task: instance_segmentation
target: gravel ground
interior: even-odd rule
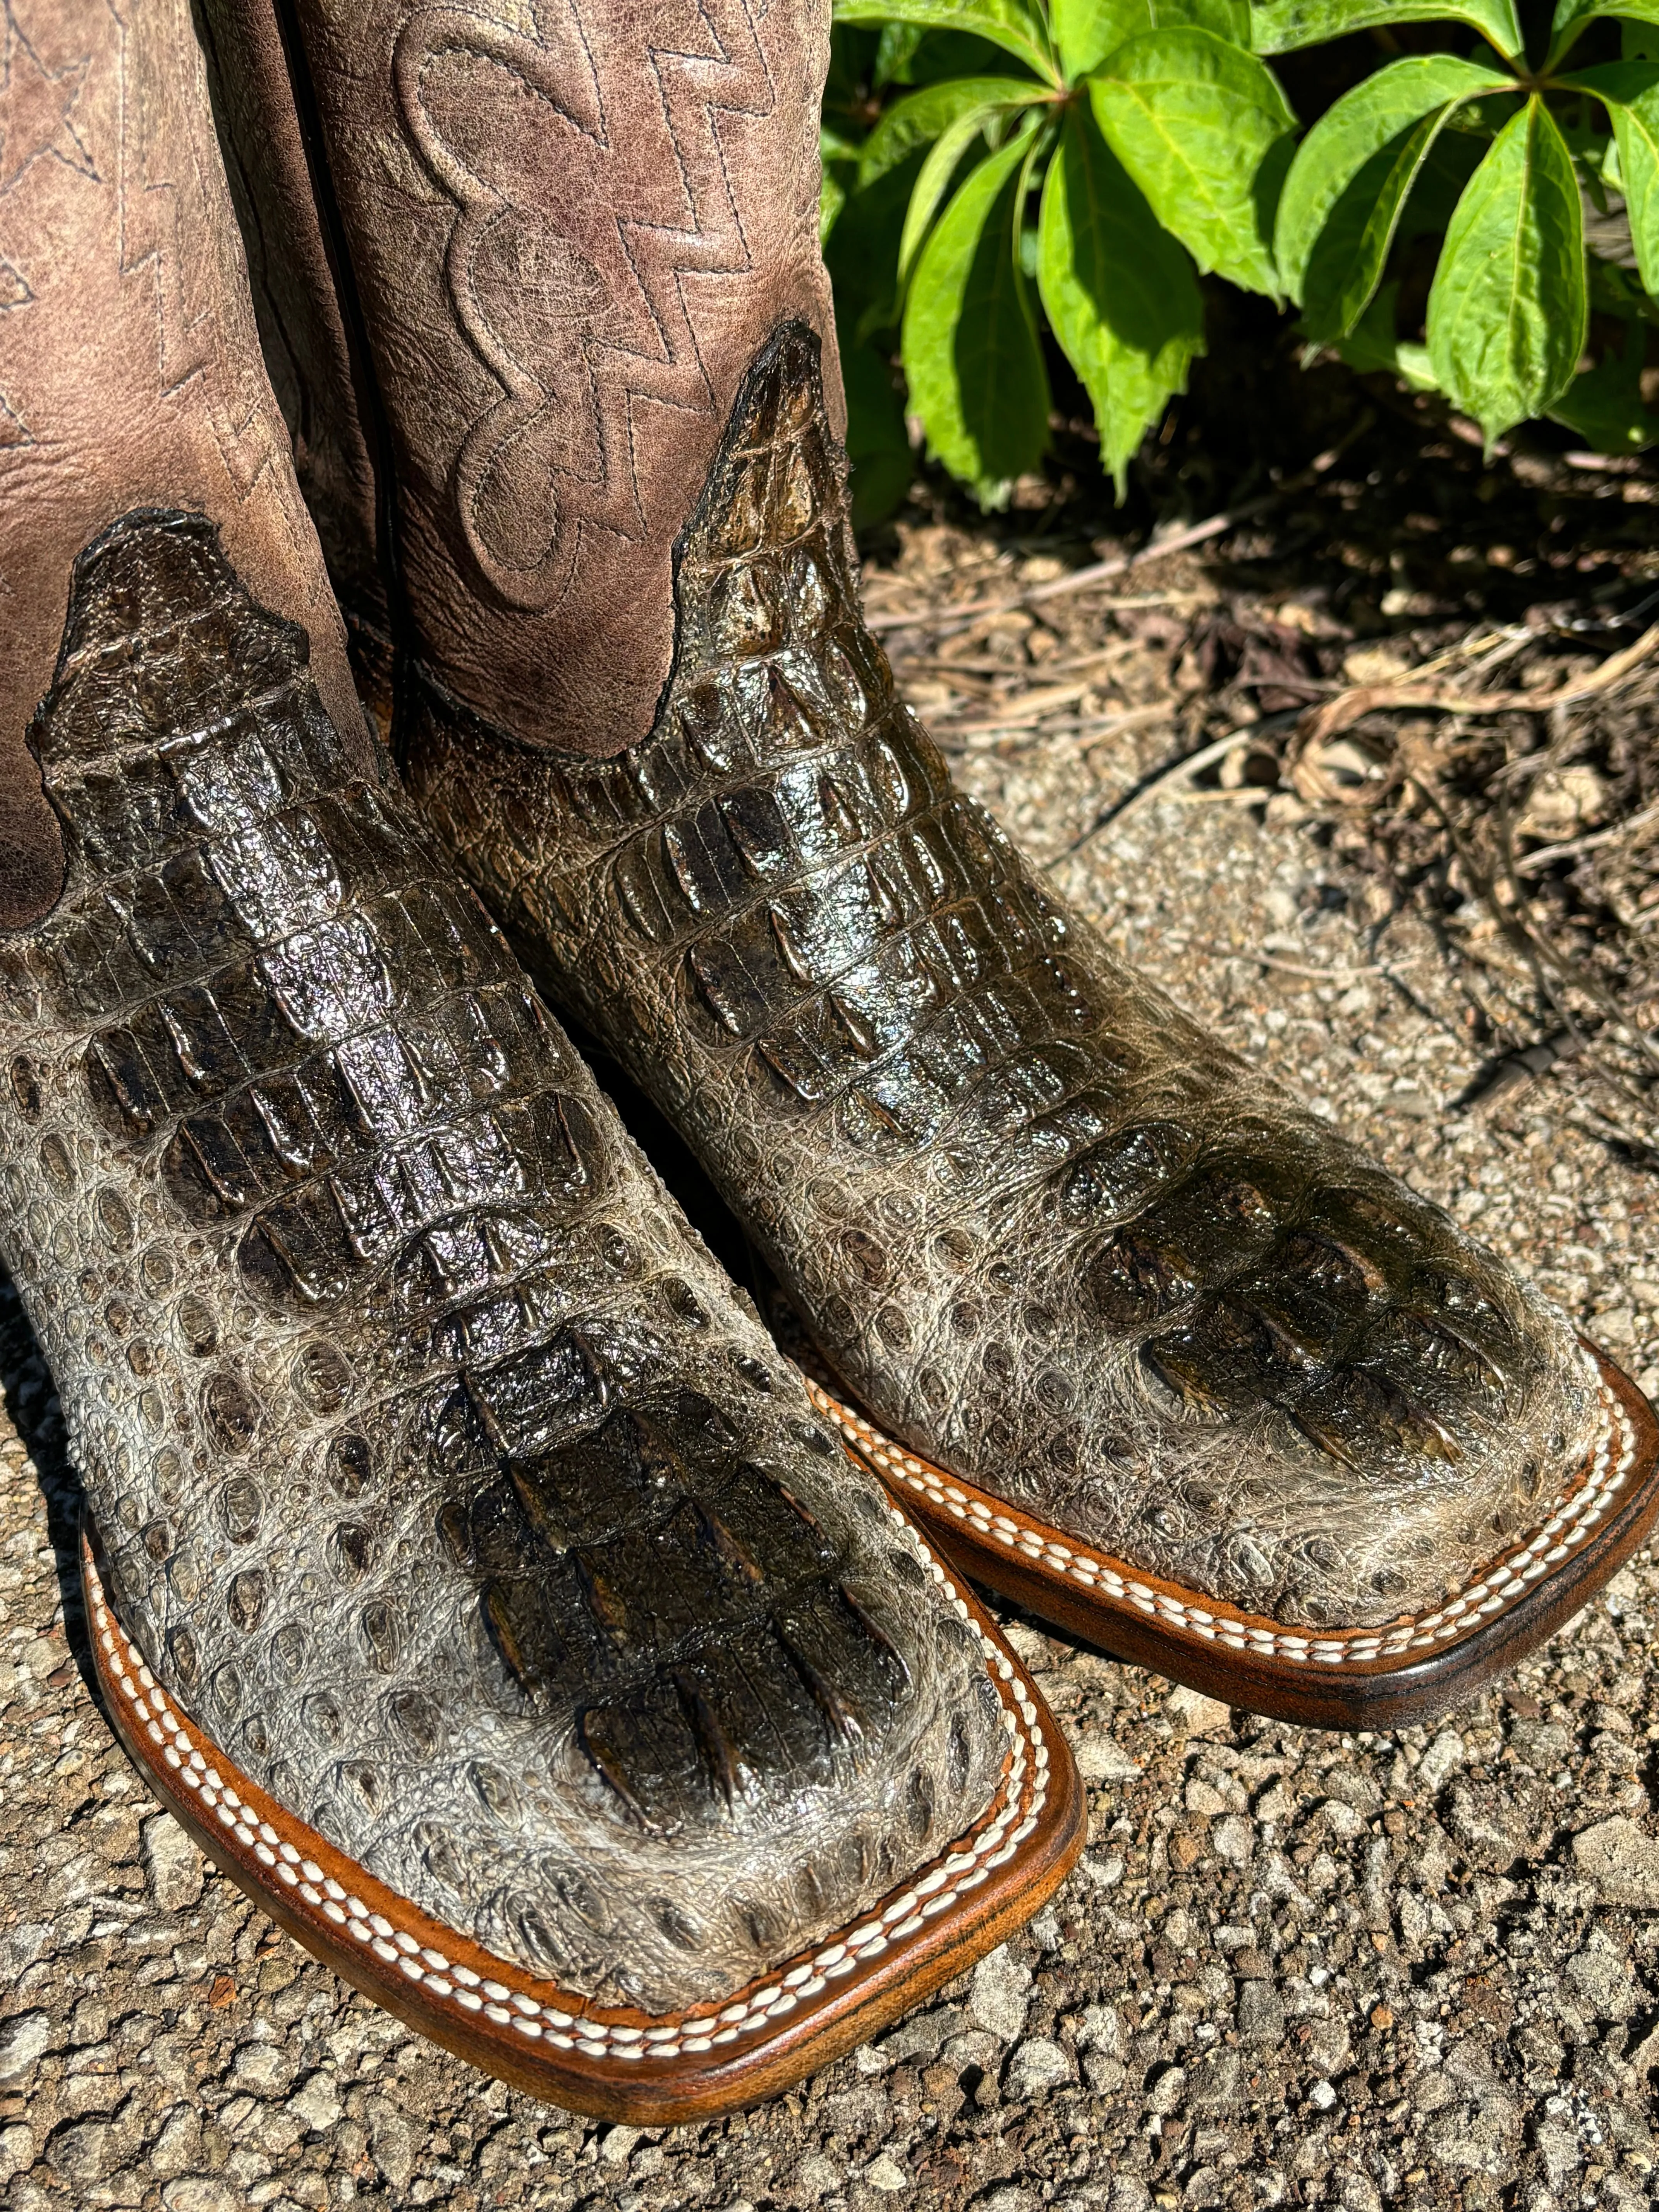
[[[1659,2051],[1659,1829],[1651,1797],[1659,1735],[1659,1565],[1644,1554],[1526,1668],[1436,1729],[1342,1736],[1261,1723],[1013,1620],[1010,1631],[1073,1740],[1090,1794],[1087,1856],[1053,1907],[925,2010],[763,2111],[691,2130],[601,2126],[529,2101],[411,2037],[306,1956],[210,1869],[134,1778],[88,1692],[53,1400],[15,1308],[0,1306],[0,1364],[16,1425],[0,1430],[0,2203],[10,2212],[108,2206],[199,2212],[362,2204],[877,2212],[888,2206],[1129,2212],[1184,2206],[1634,2207],[1656,2201],[1650,2101]],[[1486,1115],[1455,1111],[1525,994],[1458,956],[1432,915],[1381,892],[1291,797],[1175,786],[1072,849],[1146,774],[1184,751],[1192,628],[1220,589],[1197,562],[1169,560],[1119,608],[1075,599],[1053,628],[1003,616],[941,649],[914,638],[903,667],[914,696],[954,724],[962,774],[1133,958],[1502,1249],[1659,1389],[1659,1183],[1577,1123],[1550,1082],[1520,1088]],[[872,599],[964,590],[995,549],[939,525],[910,531]],[[1065,697],[1013,738],[967,727],[975,657]],[[1086,696],[1054,668],[1092,650],[1102,655]]]

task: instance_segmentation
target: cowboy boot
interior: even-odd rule
[[[388,768],[356,701],[342,634],[258,345],[186,0],[155,0],[126,20],[80,0],[44,2],[8,28],[0,270],[12,300],[0,323],[0,547],[14,647],[0,676],[0,787],[15,850],[0,960],[0,1246],[58,1382],[86,1502],[83,1571],[106,1704],[148,1782],[229,1872],[310,1948],[428,2033],[511,2081],[599,2113],[675,2120],[769,2091],[860,2037],[1004,1935],[1054,1887],[1079,1841],[1076,1778],[1014,1662],[872,1474],[849,1468],[793,1376],[670,1202]]]
[[[1125,969],[951,781],[860,615],[816,215],[815,124],[824,25],[805,0],[537,8],[528,26],[441,6],[293,0],[391,441],[412,654],[401,743],[413,789],[536,973],[598,1035],[686,1138],[780,1282],[815,1347],[817,1403],[988,1579],[1064,1624],[1241,1705],[1345,1725],[1420,1718],[1510,1662],[1575,1608],[1637,1543],[1656,1505],[1654,1425],[1634,1387],[1507,1267]]]

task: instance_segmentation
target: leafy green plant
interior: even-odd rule
[[[1601,449],[1630,452],[1659,434],[1641,398],[1648,331],[1659,311],[1659,0],[1563,0],[1531,59],[1514,0],[836,0],[834,60],[825,104],[823,226],[848,388],[855,485],[866,515],[895,504],[909,476],[903,413],[890,372],[895,349],[928,448],[988,503],[1043,458],[1052,410],[1043,323],[1091,400],[1105,467],[1122,495],[1127,463],[1204,349],[1203,276],[1264,295],[1298,315],[1307,345],[1440,392],[1493,441],[1525,419],[1550,413]],[[1303,131],[1270,58],[1368,31],[1351,83]]]

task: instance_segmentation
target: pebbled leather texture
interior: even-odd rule
[[[836,1372],[889,1431],[941,1466],[1159,1575],[1291,1625],[1368,1625],[1419,1607],[1487,1561],[1576,1469],[1596,1429],[1595,1395],[1569,1324],[1498,1260],[1115,960],[1093,931],[1039,882],[982,808],[957,793],[860,617],[842,463],[822,404],[815,335],[784,324],[757,356],[678,556],[676,672],[650,740],[612,762],[558,759],[515,746],[427,682],[410,717],[412,784],[520,950],[674,1120],[750,1232]]]
[[[58,672],[33,736],[70,852],[65,895],[44,923],[0,940],[0,1240],[58,1385],[121,1613],[160,1679],[259,1784],[391,1887],[477,1941],[578,1993],[659,2010],[723,1995],[854,1912],[972,1822],[992,1795],[1006,1753],[998,1703],[967,1630],[943,1604],[882,1496],[812,1419],[801,1388],[663,1192],[402,790],[345,756],[310,681],[304,632],[252,602],[201,517],[152,512],[126,517],[80,556]]]

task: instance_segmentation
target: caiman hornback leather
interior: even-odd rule
[[[890,1431],[934,1462],[1148,1569],[1285,1623],[1366,1625],[1415,1607],[1490,1559],[1583,1451],[1595,1430],[1594,1393],[1569,1326],[1500,1262],[1113,958],[1090,927],[1039,883],[982,808],[957,793],[860,617],[842,465],[823,407],[815,335],[785,324],[755,361],[677,558],[677,661],[669,695],[649,741],[605,763],[520,749],[428,684],[410,720],[413,785],[519,946],[675,1121],[751,1234],[837,1373]]]
[[[982,1659],[869,1480],[830,1442],[793,1376],[673,1207],[401,790],[343,752],[307,673],[305,634],[251,601],[199,516],[132,514],[81,556],[57,678],[33,737],[70,853],[64,896],[42,924],[0,939],[0,1241],[57,1378],[119,1607],[157,1675],[257,1781],[384,1881],[479,1942],[578,1992],[659,2009],[722,1995],[860,1907],[973,1821],[1002,1771],[1006,1739]]]

